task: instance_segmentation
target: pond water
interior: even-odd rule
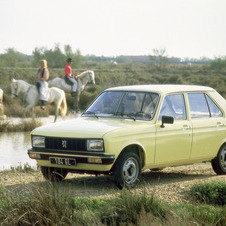
[[[2,133],[1,131],[0,136],[0,171],[8,169],[10,169],[10,167],[23,166],[27,163],[31,166],[36,168],[36,161],[29,158],[27,154],[27,149],[31,148],[30,132],[20,132]]]
[[[31,146],[30,132],[0,132],[0,171],[10,169],[11,167],[24,166],[27,162],[30,166],[35,168],[37,165],[35,160],[29,158],[27,152],[27,150],[32,147]],[[55,117],[51,115],[51,116],[44,118],[39,118],[39,121],[41,121],[42,125],[53,123]],[[79,114],[70,114],[64,119],[58,116],[57,122],[64,120],[64,121],[73,119],[81,115]],[[21,119],[22,118],[12,118],[11,117],[10,122],[14,124],[20,123]]]

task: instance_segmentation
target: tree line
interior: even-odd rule
[[[181,59],[177,57],[167,57],[165,49],[153,49],[153,53],[148,56],[124,56],[122,55],[114,57],[115,56],[110,57],[102,56],[89,55],[83,56],[80,50],[73,51],[72,47],[69,45],[64,45],[62,52],[59,44],[55,44],[54,48],[50,49],[43,47],[37,47],[33,50],[32,55],[27,55],[17,51],[13,48],[7,48],[4,54],[0,54],[0,67],[14,67],[27,68],[31,67],[35,68],[39,67],[39,63],[41,59],[46,59],[48,62],[48,67],[53,68],[64,68],[67,58],[70,57],[73,59],[73,68],[81,68],[84,64],[95,63],[111,63],[113,62],[125,64],[138,63],[147,63],[158,66],[160,70],[164,70],[168,64],[174,64],[206,64],[210,65],[210,69],[225,70],[226,68],[226,56],[216,58],[213,60],[204,57],[199,59]]]
[[[59,45],[57,43],[53,49],[48,49],[44,47],[40,47],[40,48],[37,47],[33,50],[32,55],[27,55],[17,51],[13,48],[8,48],[4,54],[0,54],[0,67],[33,67],[39,67],[39,63],[41,59],[46,59],[48,63],[48,67],[53,68],[62,68],[66,65],[66,60],[68,57],[72,58],[74,62],[73,66],[77,68],[79,68],[84,60],[86,58],[81,55],[80,49],[73,52],[73,51],[70,45],[65,45],[64,47],[64,51],[62,51]]]

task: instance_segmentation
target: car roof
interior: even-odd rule
[[[188,92],[203,91],[201,92],[208,91],[214,91],[214,89],[210,87],[205,86],[189,85],[174,85],[170,84],[158,85],[153,84],[155,85],[138,85],[126,86],[114,87],[104,90],[107,91],[138,91],[155,92],[164,94],[164,93],[183,92]]]

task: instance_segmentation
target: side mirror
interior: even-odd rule
[[[174,118],[171,116],[164,116],[163,114],[162,119],[162,123],[160,127],[163,128],[165,127],[164,124],[173,124],[174,122]]]

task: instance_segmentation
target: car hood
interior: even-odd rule
[[[79,118],[71,120],[55,123],[54,123],[39,127],[35,129],[31,132],[32,135],[49,136],[53,137],[84,138],[101,138],[107,133],[111,131],[116,130],[123,127],[136,125],[139,124],[144,123],[144,121],[135,121],[131,119],[120,119],[106,118],[84,117],[79,117]]]

